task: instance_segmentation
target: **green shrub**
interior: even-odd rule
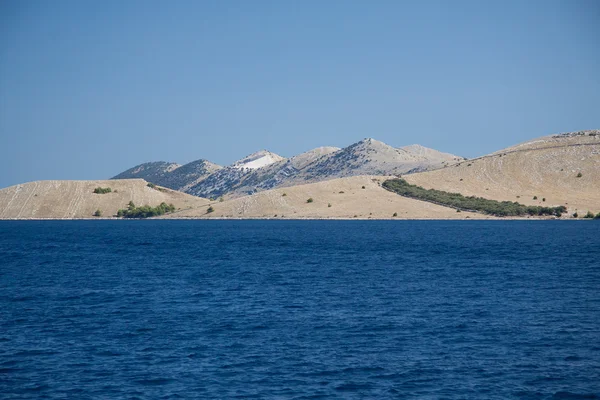
[[[332,207],[331,203],[328,203],[328,207]]]
[[[597,215],[596,213],[596,217],[595,215],[594,219],[600,219],[600,213],[599,211]]]
[[[93,216],[97,217],[101,217],[102,215],[102,211],[99,209],[98,209],[94,212]]]
[[[576,212],[572,214],[573,218],[578,218],[579,216],[577,212]]]
[[[545,202],[546,200],[545,196],[543,199],[542,197],[542,201]]]
[[[534,195],[533,200],[537,200],[538,198],[539,197],[535,196]]]
[[[393,217],[397,217],[398,215],[397,211],[396,213],[395,211],[393,214]]]
[[[209,206],[207,210],[207,214],[210,213],[214,212],[214,208],[211,206]]]
[[[219,202],[223,202],[224,200],[223,196],[219,197]]]
[[[124,218],[147,218],[151,217],[158,216],[175,211],[175,206],[172,204],[167,204],[163,201],[158,207],[152,207],[148,205],[136,207],[132,201],[130,201],[127,209],[120,209],[117,213],[117,217]]]
[[[582,177],[582,173],[580,172],[579,172],[576,177],[578,178]]]
[[[309,203],[313,203],[314,199],[313,201],[313,198],[308,198],[306,202]]]
[[[534,216],[549,215],[558,215],[566,212],[566,207],[562,206],[554,207],[528,206],[516,202],[506,201],[501,202],[473,196],[466,197],[459,193],[453,193],[432,189],[427,190],[425,188],[410,184],[402,179],[392,179],[384,182],[383,187],[402,196],[430,202],[464,211],[476,211],[491,215],[500,216],[517,216],[530,215]]]
[[[283,197],[287,196],[287,193],[283,193],[282,196]]]
[[[366,187],[364,186],[362,186],[362,189],[366,189]]]
[[[583,218],[589,219],[594,218],[594,214],[590,211],[588,211],[586,215]]]
[[[344,194],[346,192],[342,191],[337,192],[340,194]]]
[[[99,187],[98,187],[94,189],[93,193],[98,194],[103,194],[110,193],[112,191],[110,187],[105,188]]]
[[[148,183],[147,186],[155,190],[162,192],[167,192],[168,190],[164,188],[158,186],[152,183]]]

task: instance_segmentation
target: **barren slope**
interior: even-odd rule
[[[589,211],[600,212],[600,134],[593,135],[596,131],[586,131],[576,133],[543,137],[482,157],[437,170],[403,176],[407,181],[424,187],[500,200],[516,201],[528,205],[565,205],[572,214],[576,209],[579,213]],[[582,177],[577,177],[580,172]]]
[[[144,205],[156,206],[163,202],[174,204],[176,208],[183,209],[206,204],[207,200],[167,189],[158,190],[147,187],[147,182],[141,179],[127,179],[123,180],[75,181],[38,181],[13,186],[0,190],[0,219],[49,218],[53,219],[70,218],[92,218],[95,211],[101,209],[103,217],[112,217],[120,208],[125,208],[130,200],[139,206]],[[93,194],[95,187],[111,188],[113,192],[104,194]]]
[[[489,218],[483,215],[463,212],[459,213],[452,209],[425,202],[405,198],[387,191],[378,185],[388,178],[381,176],[357,176],[270,190],[222,202],[210,202],[215,211],[207,213],[208,206],[174,213],[168,218],[332,218],[391,218],[395,212],[398,219],[420,219],[473,218]],[[314,200],[310,203],[306,203],[309,198]]]

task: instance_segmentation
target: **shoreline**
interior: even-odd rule
[[[480,221],[484,220],[489,221],[546,221],[550,220],[557,221],[591,221],[595,218],[563,218],[549,217],[545,218],[523,217],[503,217],[485,216],[480,218],[402,218],[398,217],[392,218],[379,218],[347,217],[313,218],[309,217],[291,218],[255,217],[244,218],[228,217],[195,218],[191,217],[167,218],[104,218],[100,217],[88,218],[0,218],[0,221],[140,221],[144,220],[153,221],[163,220],[174,221],[193,221],[191,220],[206,221],[216,220],[220,221],[227,220],[241,221],[245,220],[264,221],[350,221],[358,220],[363,221],[468,221]]]

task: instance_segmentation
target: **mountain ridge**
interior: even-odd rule
[[[397,154],[412,162],[420,158],[428,149],[412,145],[397,151],[373,140],[366,139],[344,149],[329,147],[319,148],[254,169],[221,167],[206,179],[237,173],[229,183],[230,194],[218,201],[201,198],[150,184],[141,179],[93,181],[37,181],[0,189],[0,219],[29,219],[44,218],[59,219],[88,218],[99,207],[107,218],[131,200],[140,205],[156,206],[162,202],[173,202],[178,210],[165,218],[342,218],[425,219],[432,218],[457,219],[490,217],[465,212],[457,213],[454,208],[406,198],[380,188],[384,181],[398,175],[364,175],[330,178],[313,183],[307,170],[323,163],[334,163],[345,158],[356,172],[377,168],[380,155],[389,153]],[[499,201],[546,207],[564,206],[568,210],[559,219],[580,218],[590,211],[596,216],[600,211],[600,130],[591,130],[537,138],[479,157],[452,163],[453,159],[441,158],[432,170],[401,175],[405,180],[420,187]],[[170,168],[172,173],[184,167],[165,162],[156,164],[160,171]],[[112,187],[112,193],[94,194],[95,187]],[[191,162],[189,168],[202,166]],[[330,175],[335,175],[335,169],[330,169]],[[216,184],[224,184],[216,178]]]
[[[285,158],[267,150],[261,150],[236,161],[229,166],[214,168],[203,173],[191,174],[186,179],[170,179],[179,175],[191,163],[166,171],[164,168],[149,174],[150,168],[144,168],[144,163],[115,176],[119,178],[137,177],[146,179],[153,183],[201,197],[214,198],[225,196],[232,198],[275,188],[292,186],[297,184],[312,183],[335,178],[368,174],[383,175],[403,174],[437,168],[463,160],[464,158],[418,145],[395,148],[373,138],[366,138],[343,148],[326,146],[313,149],[289,158]],[[134,174],[139,169],[142,173]]]

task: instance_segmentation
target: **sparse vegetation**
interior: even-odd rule
[[[545,202],[546,200],[545,196],[543,199],[542,197],[542,201]]]
[[[102,211],[99,209],[98,209],[94,212],[93,216],[97,217],[101,217],[102,215]]]
[[[402,179],[392,179],[384,182],[383,187],[402,196],[430,202],[464,211],[475,211],[497,216],[550,215],[559,216],[566,211],[566,207],[562,206],[554,207],[528,206],[516,202],[504,201],[501,202],[473,196],[466,197],[459,193],[453,193],[432,189],[426,189],[409,183]]]
[[[576,177],[579,178],[581,178],[583,176],[581,172],[579,172]]]
[[[362,186],[362,189],[366,189],[366,187],[364,186]]]
[[[346,192],[342,191],[337,192],[340,194],[344,194]]]
[[[224,199],[222,195],[220,198],[219,196],[219,202],[224,202]]]
[[[211,206],[209,206],[207,210],[207,214],[210,213],[214,212],[214,208]]]
[[[594,218],[594,214],[590,211],[588,211],[586,215],[583,218],[589,219]]]
[[[124,218],[146,218],[163,215],[164,214],[175,211],[175,206],[172,204],[161,203],[158,207],[152,207],[148,205],[136,207],[132,201],[130,201],[127,209],[120,209],[117,213],[117,217]]]
[[[149,182],[147,185],[147,187],[149,187],[155,190],[162,192],[167,192],[167,189],[163,188],[160,187],[154,184]]]
[[[600,219],[600,213],[599,211],[597,215],[596,213],[596,217],[595,215],[594,219]]]
[[[393,214],[393,217],[397,217],[398,215],[397,211],[396,213],[395,211]]]
[[[534,195],[533,200],[537,200],[538,198],[539,197],[535,196]]]
[[[288,194],[284,192],[282,195],[282,197],[288,196],[286,195]]]
[[[309,203],[313,203],[313,201],[314,201],[312,197],[310,198],[308,198],[306,202]]]
[[[332,207],[331,203],[328,203],[328,207]]]
[[[98,187],[94,189],[93,193],[98,194],[106,194],[112,192],[112,189],[109,187],[106,188]]]
[[[572,214],[573,219],[574,218],[578,218],[579,216],[577,212],[576,212]]]

